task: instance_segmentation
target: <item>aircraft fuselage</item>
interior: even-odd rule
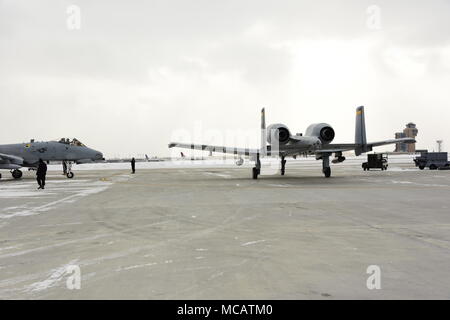
[[[48,141],[46,142],[34,142],[15,144],[0,145],[0,153],[12,155],[18,157],[23,158],[23,162],[21,165],[25,167],[32,167],[36,166],[40,158],[44,161],[77,161],[85,159],[94,160],[99,160],[103,159],[102,153],[93,149],[83,146],[79,146],[62,143],[54,141]]]

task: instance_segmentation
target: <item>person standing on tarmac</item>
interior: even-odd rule
[[[135,172],[135,159],[134,156],[131,160],[131,165],[133,175]]]
[[[47,165],[45,163],[42,159],[39,159],[39,162],[36,175],[37,175],[37,181],[39,185],[38,189],[44,189],[45,185],[45,181],[47,169]]]

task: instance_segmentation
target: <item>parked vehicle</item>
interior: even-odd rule
[[[431,170],[441,169],[445,169],[449,167],[450,167],[450,161],[448,161],[448,153],[446,152],[421,152],[421,155],[415,158],[414,157],[414,162],[417,167],[421,170],[422,170],[427,167]]]
[[[367,160],[369,161],[362,163],[362,167],[364,171],[376,168],[383,170],[387,170],[388,164],[388,158],[387,154],[379,153],[376,153],[372,154],[367,154]]]

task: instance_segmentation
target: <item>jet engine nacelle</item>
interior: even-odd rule
[[[335,136],[335,132],[333,128],[329,125],[325,123],[321,123],[317,124],[313,124],[308,127],[306,131],[305,136],[312,136],[316,137],[320,139],[322,143],[329,143],[333,140]]]
[[[291,135],[289,130],[287,126],[283,124],[273,124],[267,127],[267,142],[270,144],[277,142],[281,145],[284,145],[288,143],[290,139]],[[271,140],[273,139],[277,140],[275,141]]]

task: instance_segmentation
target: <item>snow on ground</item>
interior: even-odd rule
[[[0,199],[27,198],[33,203],[26,206],[15,206],[7,204],[0,212],[0,220],[21,216],[26,216],[40,214],[49,210],[63,203],[71,203],[82,197],[104,191],[114,183],[130,179],[132,175],[128,173],[114,176],[110,179],[99,181],[97,175],[83,175],[83,179],[53,179],[61,176],[62,169],[60,165],[48,165],[49,171],[46,189],[37,191],[37,185],[35,181],[25,180],[9,181],[13,183],[0,183]],[[165,169],[214,168],[236,168],[235,159],[209,158],[205,160],[181,160],[154,162],[136,162],[136,169]],[[390,171],[417,170],[414,166],[413,155],[389,155]],[[130,163],[100,163],[73,165],[73,171],[92,170],[130,170]],[[304,158],[288,159],[287,167],[312,167],[319,168],[322,164],[313,157]],[[362,162],[366,161],[366,156],[356,157],[347,157],[345,162],[331,166],[344,166],[358,171]],[[262,159],[263,175],[273,169],[277,169],[280,165],[279,159],[275,158]],[[225,172],[204,171],[204,175],[212,175],[230,179],[231,175]],[[254,167],[254,162],[246,159],[242,167]],[[408,167],[400,167],[399,164],[408,164]]]
[[[8,200],[22,198],[28,198],[27,204],[18,206],[8,206],[4,208],[0,208],[0,221],[16,217],[20,217],[41,214],[54,208],[62,204],[72,203],[81,198],[104,191],[116,182],[124,181],[132,178],[132,174],[124,174],[122,175],[116,175],[106,180],[90,179],[73,179],[55,180],[47,179],[46,184],[46,189],[42,190],[37,190],[37,183],[34,181],[21,180],[15,181],[9,181],[9,183],[0,183],[0,199],[4,199]]]
[[[172,160],[156,162],[136,162],[136,169],[161,169],[184,168],[213,168],[236,167],[236,160],[232,159],[214,158],[207,158],[204,160]],[[71,170],[130,170],[130,162],[124,162],[122,163],[98,163],[73,165]],[[416,155],[390,155],[388,161],[391,164],[411,164],[412,168],[414,166],[413,159]],[[300,157],[296,159],[288,158],[288,165],[313,165],[311,166],[321,165],[321,162],[312,157],[305,158]],[[343,163],[339,163],[339,166],[360,164],[366,161],[366,156],[354,157],[356,156],[349,156]],[[278,166],[280,160],[276,158],[266,158],[261,160],[263,166],[272,165]],[[48,165],[48,171],[62,171],[62,165]],[[247,159],[246,158],[242,167],[250,167],[254,165],[254,162]]]

